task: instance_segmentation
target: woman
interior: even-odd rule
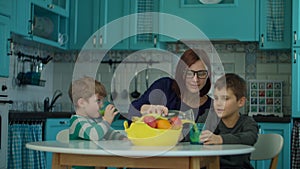
[[[211,87],[211,82],[210,78],[211,72],[211,67],[209,59],[207,54],[204,50],[194,49],[189,49],[184,52],[179,61],[177,65],[176,70],[175,79],[170,78],[166,77],[161,78],[154,82],[146,92],[138,99],[132,102],[130,106],[128,116],[129,121],[133,116],[140,116],[145,113],[150,113],[167,114],[169,110],[179,110],[184,111],[192,109],[194,113],[194,117],[196,122],[204,123],[211,105],[212,99],[207,95]]]

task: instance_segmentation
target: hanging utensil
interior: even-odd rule
[[[133,98],[137,98],[141,95],[140,94],[137,90],[137,83],[138,77],[137,72],[136,70],[134,79],[135,81],[135,91],[131,93],[131,97]]]
[[[125,99],[128,97],[128,92],[127,87],[126,85],[124,90],[123,88],[123,91],[121,92],[121,96],[124,100]],[[127,80],[127,72],[124,73],[124,78],[123,78],[126,82]],[[125,71],[126,69],[126,63],[124,69]],[[122,83],[125,84],[127,83]]]
[[[149,85],[149,77],[148,72],[149,66],[147,63],[147,67],[145,71],[145,77],[146,91],[148,89]]]
[[[115,64],[113,68],[113,73],[114,73],[112,78],[113,88],[113,92],[111,92],[111,99],[112,101],[115,100],[118,95],[118,92],[116,90],[116,83],[115,82],[116,78],[115,69]]]

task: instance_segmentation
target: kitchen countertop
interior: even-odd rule
[[[253,117],[256,122],[268,122],[272,123],[270,122],[275,123],[290,123],[291,121],[291,116],[285,116],[281,117],[269,115],[264,116],[262,115],[257,115],[253,116]]]
[[[43,120],[49,118],[69,118],[75,113],[73,112],[32,112],[14,111],[9,111],[9,119],[10,121],[15,120],[21,121],[32,120]]]
[[[25,119],[34,120],[42,120],[48,118],[69,118],[76,112],[32,112],[14,111],[9,111],[9,120],[27,120]],[[290,123],[291,121],[291,116],[278,117],[276,116],[269,115],[265,116],[261,115],[255,115],[253,117],[256,122],[264,122],[283,123]],[[122,120],[124,119],[122,118],[118,118]]]

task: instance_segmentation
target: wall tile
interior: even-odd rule
[[[213,47],[217,50],[226,72],[234,72],[242,76],[247,80],[251,79],[272,80],[284,80],[284,101],[283,109],[285,114],[290,114],[291,106],[291,66],[290,51],[286,50],[262,51],[258,49],[257,43],[251,43],[245,42],[235,43],[215,42]],[[63,110],[71,110],[72,106],[68,97],[67,91],[73,77],[74,65],[77,59],[79,53],[75,51],[67,52],[54,52],[50,50],[44,49],[43,50],[19,44],[16,44],[14,49],[33,54],[42,53],[49,54],[54,56],[53,62],[47,64],[41,76],[47,81],[45,87],[28,86],[16,87],[11,87],[11,92],[13,97],[19,100],[33,100],[37,102],[42,100],[46,97],[52,97],[53,91],[59,89],[63,91],[63,96],[59,101],[62,105]],[[163,52],[159,54],[152,52],[146,54],[142,54],[138,51],[111,51],[107,53],[103,59],[107,62],[109,59],[121,61],[126,58],[131,57],[135,60],[140,61],[151,58],[152,60],[159,61],[159,64],[154,64],[149,71],[149,84],[151,84],[157,79],[164,76],[169,76],[169,72],[174,73],[178,59],[186,48],[185,45],[175,43],[171,43],[167,45],[168,52],[177,57],[166,56]],[[81,61],[85,66],[85,72],[92,74],[105,85],[109,94],[112,86],[111,81],[113,73],[109,64],[97,64],[100,62],[96,56],[89,51],[85,51],[82,55],[87,56]],[[130,78],[131,84],[128,89],[128,93],[134,91],[133,78],[136,69],[132,64],[128,65],[124,72],[124,78]],[[146,90],[145,79],[145,71],[142,71],[139,76],[138,83],[138,89],[141,93]],[[123,83],[122,78],[118,77],[116,89],[123,90],[120,83]],[[13,72],[14,59],[12,57],[10,71]],[[122,110],[126,110],[126,102],[122,101]],[[246,106],[242,112],[247,113],[248,109]],[[13,75],[9,78],[12,82]],[[211,46],[206,46],[207,49],[211,48]],[[74,76],[81,76],[80,73]],[[199,44],[194,44],[194,46],[199,46]],[[140,64],[141,67],[146,66]]]
[[[273,74],[271,73],[275,73],[279,72],[277,70],[277,64],[258,64],[257,63],[256,68],[258,74],[270,73]]]

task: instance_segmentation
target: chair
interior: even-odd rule
[[[278,161],[279,153],[281,152],[283,145],[284,140],[282,136],[278,134],[258,134],[258,139],[254,146],[256,148],[255,149],[251,154],[250,159],[253,160],[266,160],[271,159],[270,167],[268,168],[272,169],[276,169]]]
[[[65,143],[69,142],[69,129],[66,129],[59,131],[57,135],[56,136],[56,140],[61,142],[65,142]]]

